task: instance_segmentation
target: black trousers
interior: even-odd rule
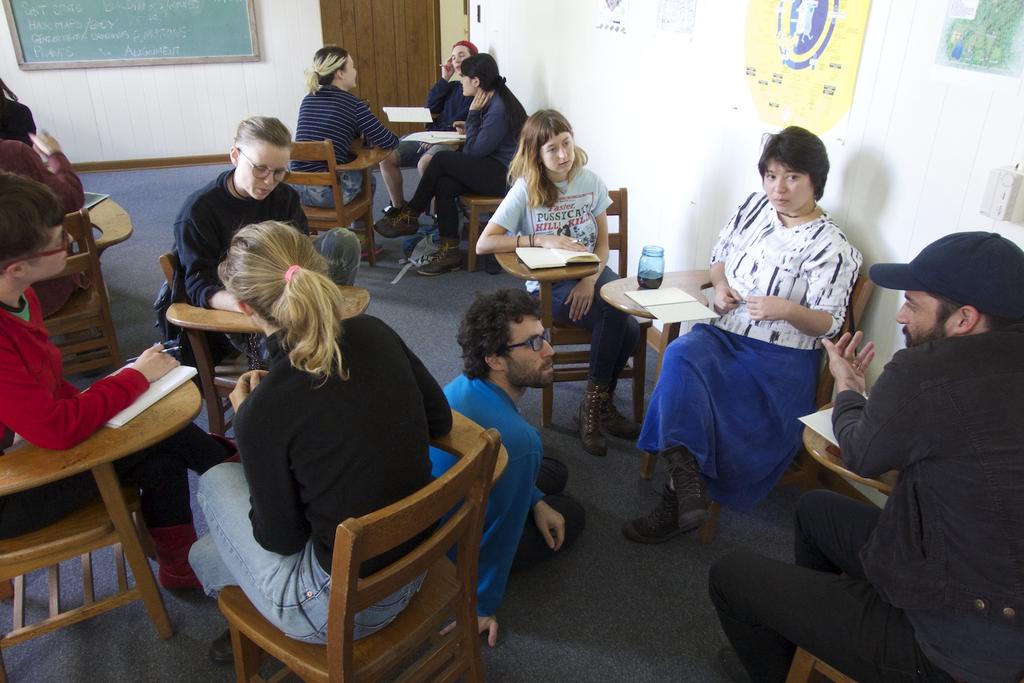
[[[578,537],[585,527],[585,511],[578,501],[563,494],[568,478],[568,470],[563,462],[544,456],[536,482],[538,489],[545,494],[543,500],[565,517],[565,535],[562,546],[558,552],[564,552]],[[557,554],[547,546],[533,519],[532,512],[527,515],[523,533],[511,569],[516,571],[528,568]]]
[[[122,484],[140,488],[141,512],[148,526],[156,528],[188,523],[192,520],[187,469],[201,473],[224,460],[230,455],[223,446],[192,423],[178,432],[152,446],[115,461],[114,467]],[[85,472],[59,481],[0,498],[0,539],[16,536],[50,525],[100,496],[92,472]]]
[[[507,190],[507,166],[490,157],[475,157],[460,152],[446,151],[435,154],[408,205],[413,210],[421,213],[429,208],[431,200],[435,201],[439,232],[442,238],[459,239],[459,218],[456,200],[462,193],[471,193],[503,197]]]
[[[591,343],[588,376],[594,382],[608,386],[613,393],[620,374],[637,345],[640,334],[639,324],[633,316],[624,313],[605,302],[600,296],[600,290],[606,284],[620,278],[614,270],[607,266],[600,275],[594,289],[594,298],[589,312],[578,321],[571,321],[569,317],[571,306],[566,304],[565,300],[579,280],[563,280],[552,284],[553,314],[559,320],[587,329],[591,334]]]
[[[887,603],[866,579],[858,554],[876,525],[881,510],[830,491],[814,491],[801,496],[796,513],[795,566],[745,551],[733,552],[711,566],[708,588],[724,632],[754,681],[784,681],[797,645],[862,683],[874,681],[954,681],[950,676],[930,663],[917,644],[913,628],[903,611]]]

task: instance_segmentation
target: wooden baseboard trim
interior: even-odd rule
[[[200,165],[223,164],[230,163],[227,154],[212,154],[206,155],[118,160],[75,163],[73,165],[76,172],[81,173],[166,168],[182,167]]]

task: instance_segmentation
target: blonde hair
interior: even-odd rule
[[[315,377],[320,385],[335,374],[343,379],[348,378],[339,344],[342,330],[343,302],[339,290],[327,275],[327,263],[315,250],[307,237],[289,225],[274,220],[242,227],[234,236],[224,261],[218,266],[218,274],[228,292],[249,306],[262,318],[283,331],[282,346],[287,351],[292,366]],[[292,266],[298,266],[286,281],[286,274]]]
[[[257,142],[264,142],[277,147],[292,148],[292,138],[289,130],[278,118],[259,116],[252,116],[241,121],[237,128],[234,143],[237,146],[241,144]]]
[[[509,166],[508,177],[510,184],[521,177],[525,180],[530,208],[553,205],[558,199],[559,191],[554,182],[549,179],[546,173],[541,154],[542,147],[554,137],[567,132],[573,136],[572,127],[563,115],[555,110],[538,110],[526,120],[519,138],[517,150]],[[568,173],[568,179],[571,180],[577,171],[587,163],[588,157],[584,150],[574,144],[574,161]]]
[[[334,45],[326,45],[316,52],[313,59],[312,68],[305,70],[306,88],[308,93],[313,94],[319,91],[324,86],[332,83],[335,72],[344,69],[349,59],[349,53],[344,49]]]

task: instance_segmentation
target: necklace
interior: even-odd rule
[[[776,212],[782,216],[793,219],[798,219],[803,217],[812,215],[818,208],[815,201],[812,207],[808,212],[799,214],[792,214],[786,213],[779,211]]]

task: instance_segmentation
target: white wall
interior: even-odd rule
[[[318,0],[260,0],[255,3],[262,58],[260,62],[30,71],[19,70],[5,15],[0,11],[0,76],[33,112],[37,125],[57,136],[72,162],[130,159],[224,153],[229,149],[236,124],[247,116],[256,114],[280,117],[293,130],[303,92],[303,72],[322,43]]]
[[[657,1],[631,0],[627,36],[596,30],[596,0],[473,0],[470,10],[471,40],[495,55],[509,84],[529,111],[542,107],[559,108],[574,125],[577,141],[590,154],[591,166],[610,186],[630,188],[630,256],[635,265],[642,244],[663,244],[668,269],[704,268],[718,231],[741,199],[761,185],[756,169],[761,134],[771,128],[757,119],[747,87],[744,66],[745,1],[699,0],[695,35],[691,37],[656,30]],[[823,135],[833,167],[822,203],[870,262],[909,260],[927,243],[957,230],[996,230],[1024,245],[1024,227],[1007,223],[997,225],[977,212],[989,169],[1024,159],[1024,98],[935,82],[929,74],[944,3],[931,0],[873,0],[849,125]],[[898,293],[877,291],[864,322],[884,361],[899,347],[901,336],[893,320],[899,301]],[[476,6],[481,5],[482,23],[476,21]]]

